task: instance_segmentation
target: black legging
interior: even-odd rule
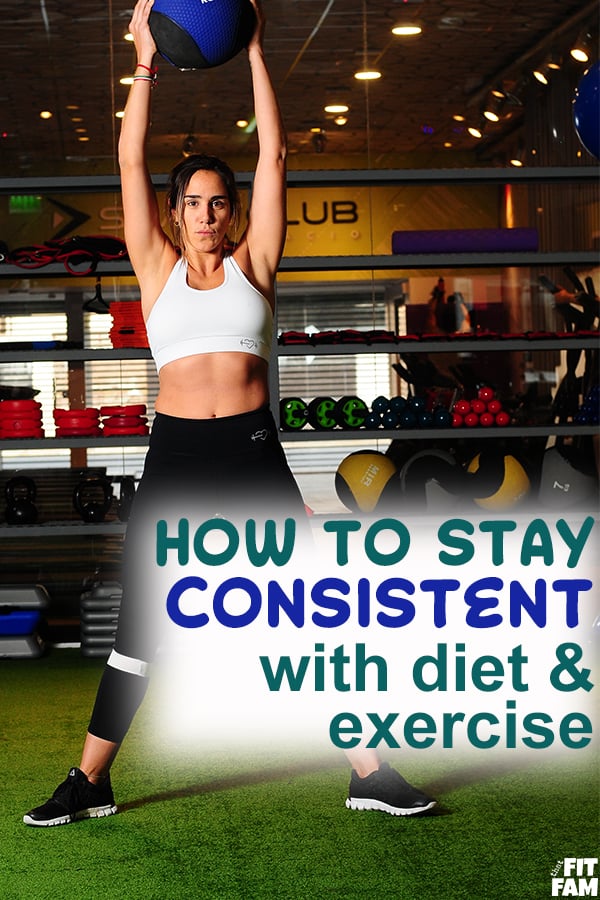
[[[252,518],[292,517],[301,522],[305,516],[303,501],[279,442],[271,411],[266,407],[250,413],[206,420],[188,420],[156,413],[143,473],[134,501],[125,539],[122,572],[123,593],[114,648],[103,673],[88,730],[97,737],[118,743],[122,741],[143,698],[148,684],[147,672],[158,648],[160,634],[154,623],[158,612],[153,594],[152,568],[143,562],[156,553],[153,543],[156,521],[172,510],[179,517],[210,518],[216,515]]]

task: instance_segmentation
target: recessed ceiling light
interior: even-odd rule
[[[247,128],[249,123],[248,120],[244,119],[238,119],[236,122],[236,126],[241,129],[246,128]]]
[[[123,37],[125,41],[132,42],[134,41],[134,37],[133,36],[130,32],[126,32]]]
[[[483,132],[481,128],[477,126],[469,126],[467,130],[469,134],[473,137],[477,139],[481,139],[483,135]]]
[[[357,71],[354,75],[355,79],[365,81],[376,80],[381,77],[381,72],[374,70],[369,70],[368,69]]]
[[[415,22],[407,22],[405,23],[400,23],[391,29],[393,34],[397,36],[414,36],[422,33],[422,26]]]
[[[131,75],[129,76],[124,76],[119,79],[119,83],[123,85],[128,86],[133,84],[133,76]]]
[[[53,114],[51,111],[47,110],[42,110],[39,114],[41,118],[46,120],[52,118]]]
[[[90,140],[88,136],[87,136],[82,135],[78,137],[78,140],[81,142],[87,142]]]
[[[115,117],[119,119],[122,119],[124,116],[124,110],[120,110],[115,113]]]
[[[341,127],[347,124],[348,119],[346,116],[342,115],[337,115],[334,119],[335,124]]]
[[[329,104],[324,107],[324,112],[331,114],[340,114],[348,112],[349,108],[348,105],[339,103],[341,104]]]

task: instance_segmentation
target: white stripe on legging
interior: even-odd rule
[[[108,659],[107,664],[113,668],[135,675],[143,677],[147,677],[150,666],[147,662],[122,655],[113,649]]]

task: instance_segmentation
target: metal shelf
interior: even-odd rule
[[[591,425],[563,425],[549,424],[547,425],[517,426],[498,427],[494,426],[488,428],[480,426],[472,428],[462,427],[458,428],[384,429],[369,430],[365,429],[340,429],[322,430],[302,429],[298,431],[279,431],[281,443],[294,443],[302,441],[313,441],[388,440],[403,439],[410,440],[465,439],[478,438],[491,439],[554,436],[594,435],[598,433],[598,427]]]
[[[98,535],[115,534],[124,534],[126,530],[126,523],[111,521],[99,523],[69,522],[50,522],[41,524],[25,525],[0,525],[0,538],[13,538],[81,536],[90,537]]]
[[[517,169],[512,167],[431,169],[353,169],[287,170],[287,186],[291,188],[330,185],[375,187],[388,185],[457,184],[508,184],[597,182],[598,172],[595,166],[542,166]],[[66,192],[99,193],[121,191],[120,175],[114,175],[22,177],[18,178],[0,178],[0,194],[38,194],[50,190],[55,193]],[[240,188],[250,187],[253,183],[254,172],[236,172],[236,182]],[[168,174],[152,174],[152,182],[157,189],[164,189],[168,181]]]
[[[429,353],[444,352],[483,352],[534,351],[572,349],[595,349],[599,347],[600,334],[596,336],[584,337],[569,336],[538,339],[530,339],[518,337],[505,339],[497,338],[462,338],[431,340],[399,340],[387,343],[359,344],[310,344],[278,345],[278,356],[356,355],[355,354],[428,352]]]
[[[592,250],[579,251],[560,251],[511,253],[501,252],[429,254],[393,254],[342,256],[284,257],[279,265],[279,272],[316,272],[336,270],[345,272],[366,271],[433,269],[439,270],[450,269],[526,267],[556,267],[565,266],[589,268],[598,265],[598,253]],[[23,268],[10,264],[0,263],[0,279],[25,279],[112,276],[133,276],[133,271],[129,262],[124,260],[99,262],[95,272],[78,275],[69,274],[62,263],[52,263],[36,269]]]
[[[94,349],[90,348],[72,349],[59,349],[3,350],[0,342],[0,363],[54,361],[67,361],[119,360],[132,359],[151,359],[151,354],[149,348],[112,348]]]
[[[399,340],[387,343],[361,344],[310,344],[278,345],[278,356],[335,355],[352,355],[356,354],[424,352],[430,353],[445,352],[514,351],[576,349],[597,349],[600,336],[581,337],[566,335],[561,337],[530,339],[518,337],[505,339],[489,338],[457,338],[433,340]],[[18,362],[100,361],[142,359],[152,360],[149,348],[135,348],[8,350],[3,350],[0,342],[0,364]]]
[[[123,436],[87,437],[73,437],[13,438],[0,440],[0,452],[13,449],[17,450],[44,449],[84,448],[104,448],[130,446],[147,446],[150,436],[130,435]]]

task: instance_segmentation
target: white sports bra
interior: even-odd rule
[[[249,281],[231,255],[223,258],[224,280],[220,286],[206,290],[192,289],[187,282],[187,261],[182,258],[177,261],[161,293],[153,305],[146,322],[146,327],[150,348],[158,370],[168,363],[187,356],[206,353],[238,351],[269,359],[273,332],[273,313],[267,300]]]

